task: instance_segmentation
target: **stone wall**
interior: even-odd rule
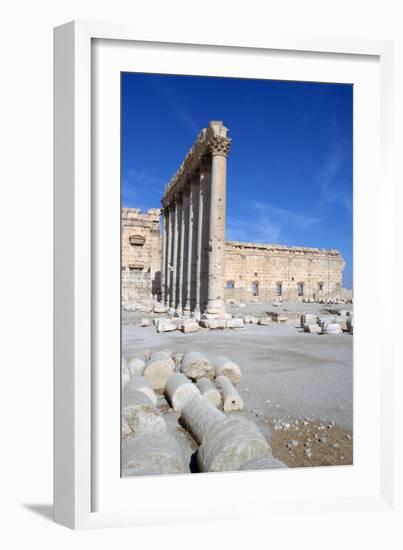
[[[344,296],[345,290],[341,288],[343,270],[345,263],[339,251],[314,248],[292,247],[254,243],[226,242],[225,259],[225,300],[234,299],[238,301],[273,301],[281,291],[282,301],[296,301],[304,299],[318,300],[325,297]],[[159,299],[161,290],[160,285],[161,254],[160,237],[160,209],[150,209],[146,214],[135,208],[123,208],[122,214],[122,304],[150,299],[153,295]]]
[[[160,290],[160,268],[161,264],[160,241],[160,208],[153,208],[144,213],[138,208],[123,208],[121,219],[122,251],[121,258],[122,280],[122,303],[124,304],[147,300],[154,296],[158,297]]]
[[[295,302],[304,299],[318,300],[322,298],[341,295],[342,272],[345,265],[343,258],[337,250],[328,250],[315,248],[293,247],[253,243],[227,242],[225,260],[225,291],[226,299],[234,299],[240,301],[250,301],[254,299],[261,301],[271,301],[281,296],[282,300]]]

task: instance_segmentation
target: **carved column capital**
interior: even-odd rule
[[[223,136],[213,136],[208,144],[208,148],[212,156],[223,156],[227,157],[230,150],[231,144],[231,139]]]

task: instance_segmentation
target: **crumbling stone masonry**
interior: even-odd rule
[[[160,271],[161,267],[160,240],[160,208],[154,208],[145,213],[136,208],[123,208],[121,214],[121,259],[122,303],[126,304],[140,301],[149,300],[152,295],[158,295],[160,291]]]

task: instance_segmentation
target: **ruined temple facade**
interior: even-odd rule
[[[280,299],[284,301],[298,302],[304,299],[318,301],[326,298],[341,297],[344,292],[342,288],[342,274],[345,264],[344,260],[337,250],[328,250],[315,248],[295,247],[289,247],[281,245],[237,242],[227,242],[225,253],[225,295],[226,299],[234,298],[238,301],[271,301]]]
[[[227,241],[225,246],[224,295],[225,300],[234,299],[238,301],[272,301],[280,297],[285,301],[295,302],[302,299],[318,300],[330,297],[343,296],[344,291],[341,287],[344,260],[338,251],[314,248],[292,247],[272,244],[250,243]],[[123,208],[122,213],[122,300],[124,304],[155,298],[161,299],[161,254],[160,209],[152,209],[144,213],[137,209]]]
[[[143,214],[139,208],[123,208],[121,212],[121,268],[122,302],[125,304],[147,300],[160,294],[161,245],[160,240],[160,208],[152,208]]]
[[[224,302],[231,299],[239,301],[268,301],[280,299],[286,301],[319,300],[343,295],[342,274],[345,263],[339,251],[268,244],[232,242],[225,240],[226,210],[226,166],[231,144],[227,128],[219,121],[213,121],[202,130],[177,171],[166,187],[162,200],[162,209],[151,209],[144,214],[138,209],[122,208],[122,303],[126,304],[156,298],[182,315],[203,314],[211,318],[218,318],[225,313]]]

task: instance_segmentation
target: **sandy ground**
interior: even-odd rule
[[[246,325],[244,329],[204,330],[197,333],[185,334],[178,331],[157,334],[154,327],[138,327],[140,313],[123,313],[122,340],[123,356],[128,357],[145,350],[172,349],[179,352],[201,351],[209,357],[216,355],[227,355],[241,367],[242,379],[237,388],[246,406],[242,414],[256,422],[272,445],[274,455],[290,466],[341,464],[352,464],[353,400],[353,337],[348,333],[337,335],[324,335],[304,333],[296,320],[301,312],[313,312],[326,315],[325,306],[317,304],[285,304],[280,308],[254,303],[242,308],[228,305],[226,310],[236,316],[251,313],[260,316],[269,311],[287,310],[290,316],[289,324],[266,326]],[[333,309],[352,309],[344,306],[328,306]],[[324,430],[327,434],[323,441],[318,440]]]

